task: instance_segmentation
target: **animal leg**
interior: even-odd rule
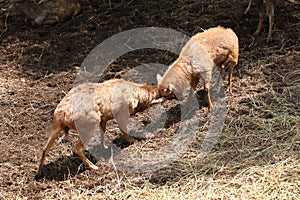
[[[205,84],[204,86],[204,90],[205,90],[207,94],[208,105],[208,109],[210,112],[213,107],[213,105],[211,101],[210,92],[210,88],[208,84]]]
[[[237,63],[233,61],[231,61],[229,67],[230,72],[229,70],[228,83],[228,90],[231,91],[232,85],[232,76],[233,70]]]
[[[117,110],[113,111],[114,117],[119,127],[119,128],[124,135],[125,138],[127,142],[131,144],[134,143],[135,140],[131,138],[128,134],[127,130],[128,120],[130,117],[129,109],[127,105],[121,105]]]
[[[109,147],[105,145],[104,135],[106,130],[106,121],[101,121],[100,123],[100,127],[101,141],[102,148],[106,149]]]
[[[127,132],[127,129],[125,130],[121,128],[120,129],[122,133],[123,133],[125,138],[128,143],[133,144],[135,141],[132,137],[131,138]]]
[[[263,1],[261,0],[256,2],[257,5],[256,5],[258,9],[259,13],[259,21],[256,32],[255,31],[254,35],[259,35],[261,31],[263,24],[266,13],[265,14],[265,9],[263,7]]]
[[[189,109],[190,105],[191,100],[192,102],[193,95],[197,94],[196,93],[197,86],[199,82],[200,78],[199,76],[195,76],[197,77],[193,77],[191,81],[191,87],[189,88],[189,92],[188,97],[185,103],[186,109]]]
[[[69,137],[70,133],[69,132],[69,128],[64,128],[66,129],[63,129],[64,134],[62,138],[60,139],[58,143],[64,142],[68,142],[71,141]]]
[[[190,103],[192,100],[193,95],[197,92],[192,88],[190,88],[189,94],[185,104],[186,104],[187,108],[189,107]]]
[[[222,78],[224,71],[225,67],[222,63],[222,65],[218,65],[218,69],[220,73],[219,74],[218,78],[217,79],[217,83],[219,83],[222,79]]]
[[[129,136],[127,129],[128,122],[129,116],[130,118],[129,111],[126,116],[126,113],[120,113],[115,115],[115,120],[116,118],[117,124],[118,124],[121,131],[123,133],[125,138],[127,142],[131,144],[135,142],[135,140]]]
[[[45,158],[54,142],[58,136],[59,133],[62,129],[59,124],[58,124],[54,122],[53,125],[52,131],[50,135],[46,145],[43,150],[42,156],[40,160],[40,163],[37,174],[39,175],[41,174],[42,168]]]
[[[90,168],[96,170],[99,168],[91,162],[91,161],[87,159],[85,155],[83,153],[84,147],[82,142],[80,138],[78,138],[78,140],[76,144],[75,145],[72,150],[74,154],[75,154]]]
[[[275,2],[271,1],[267,1],[267,11],[269,19],[269,31],[268,35],[267,42],[271,42],[272,40],[272,30],[274,23],[274,7]]]

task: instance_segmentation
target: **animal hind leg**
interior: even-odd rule
[[[237,63],[235,61],[231,61],[229,66],[229,70],[228,83],[228,90],[231,91],[232,87],[232,76],[233,70]]]
[[[210,88],[208,84],[205,84],[204,86],[204,90],[205,90],[207,94],[208,106],[208,110],[211,111],[211,110],[213,107],[213,106],[210,95]]]
[[[219,83],[220,83],[221,80],[222,82],[222,78],[224,71],[225,68],[224,64],[219,65],[217,66],[219,71],[219,75],[218,75],[216,80],[218,84]]]
[[[45,158],[54,142],[58,136],[59,133],[62,129],[60,125],[55,123],[56,122],[54,122],[51,134],[50,135],[47,143],[43,150],[42,157],[41,157],[39,166],[37,174],[40,175],[41,173],[43,164],[45,160]]]

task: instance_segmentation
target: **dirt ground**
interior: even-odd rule
[[[84,0],[81,14],[67,21],[49,26],[32,26],[25,20],[23,15],[6,1],[0,1],[0,106],[0,195],[0,199],[167,199],[175,198],[238,199],[300,199],[300,138],[299,134],[300,60],[300,3],[296,1],[278,1],[272,43],[266,43],[268,24],[266,20],[261,34],[256,39],[252,35],[256,30],[258,15],[253,6],[247,15],[243,14],[248,4],[247,0],[218,1],[200,0],[139,1],[135,0],[128,1],[120,0],[108,1]],[[74,85],[77,69],[92,49],[106,39],[118,33],[135,28],[148,27],[157,27],[170,28],[191,36],[199,31],[218,25],[232,28],[239,38],[240,52],[239,62],[233,73],[233,91],[226,93],[227,111],[224,129],[211,153],[205,158],[197,157],[197,150],[203,138],[200,133],[190,145],[190,149],[175,162],[161,169],[142,173],[126,173],[115,170],[99,161],[97,164],[101,170],[95,171],[86,169],[71,151],[75,139],[73,135],[68,141],[56,143],[47,157],[42,177],[35,177],[42,149],[47,140],[55,107],[63,97]],[[168,111],[168,125],[161,129],[157,135],[149,139],[143,139],[130,146],[124,142],[123,137],[113,121],[108,124],[108,137],[129,155],[137,151],[153,150],[162,148],[183,123],[177,117],[179,111],[173,108],[179,105],[176,101],[170,101],[163,104]],[[158,63],[169,65],[177,56],[170,52],[150,49],[132,51],[121,57],[110,66],[112,70],[107,72],[105,79],[121,77],[123,70],[146,63]],[[152,120],[147,113],[134,116],[135,120],[143,124]],[[200,110],[200,117],[205,125],[207,110],[204,105]],[[200,130],[206,129],[201,126]]]

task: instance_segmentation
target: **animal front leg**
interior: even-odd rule
[[[109,147],[105,145],[104,135],[106,130],[106,121],[101,121],[100,123],[100,127],[101,141],[102,148],[106,149]]]
[[[191,87],[190,89],[187,100],[186,100],[185,104],[188,108],[189,106],[189,105],[192,100],[193,95],[196,93]]]
[[[89,168],[96,170],[99,168],[91,162],[91,161],[87,159],[85,155],[83,153],[84,147],[82,142],[80,138],[78,138],[78,140],[76,144],[72,150],[74,154],[78,156]]]
[[[127,132],[128,131],[120,128],[121,132],[123,133],[126,140],[129,144],[132,144],[136,141],[130,136],[129,135]]]
[[[130,115],[129,108],[127,104],[121,104],[123,105],[119,105],[113,112],[113,115],[121,131],[124,135],[125,138],[127,142],[131,144],[134,143],[135,140],[131,138],[128,134],[127,129],[128,121],[130,117]],[[133,114],[135,113],[130,113]]]
[[[186,109],[189,109],[190,105],[190,104],[192,101],[193,96],[196,95],[196,90],[198,83],[200,79],[197,75],[196,77],[193,77],[191,82],[191,86],[189,88],[189,92],[188,97],[185,103]]]
[[[115,118],[119,127],[121,131],[124,135],[125,138],[127,142],[131,144],[135,142],[135,140],[129,136],[127,129],[128,122],[129,116],[130,118],[129,111],[127,112],[119,112],[115,114]]]

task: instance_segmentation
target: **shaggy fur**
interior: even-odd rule
[[[221,75],[223,74],[224,66],[229,61],[229,68],[228,85],[228,89],[231,90],[232,84],[232,74],[234,67],[238,64],[239,48],[239,43],[238,38],[232,29],[219,26],[214,28],[211,28],[201,33],[199,33],[192,37],[192,41],[193,40],[201,44],[204,49],[206,50],[213,60],[218,67]]]
[[[104,135],[106,128],[106,122],[111,119],[116,119],[120,129],[124,135],[126,140],[130,143],[135,141],[128,135],[127,130],[128,119],[131,115],[149,108],[153,103],[161,103],[157,101],[158,97],[157,89],[153,85],[137,84],[120,79],[115,79],[100,83],[88,83],[80,85],[72,89],[60,102],[54,112],[54,117],[52,127],[52,131],[42,154],[38,171],[38,174],[40,174],[46,156],[58,135],[60,131],[64,131],[67,135],[70,128],[79,132],[79,137],[76,145],[74,146],[73,151],[87,166],[93,169],[98,169],[98,167],[88,160],[83,153],[84,147],[89,141],[95,132],[95,130],[100,124],[100,129],[103,147],[105,147],[104,142]]]
[[[209,91],[210,87],[210,83],[212,75],[212,69],[214,65],[210,57],[199,44],[195,44],[191,39],[184,48],[179,58],[171,65],[165,73],[163,77],[157,76],[158,82],[158,89],[161,97],[168,99],[176,98],[179,99],[184,99],[187,95],[189,93],[187,102],[189,102],[193,93],[195,91],[200,78],[202,79],[204,84],[204,88],[207,93],[208,103],[208,108],[211,109],[212,105],[210,98],[210,93]],[[197,53],[199,53],[203,56],[195,56],[201,59],[199,61],[193,56]],[[186,51],[189,54],[185,55]]]
[[[165,73],[163,77],[158,76],[158,88],[161,96],[169,99],[177,97],[184,98],[189,89],[189,96],[188,101],[190,100],[193,90],[194,92],[199,81],[202,78],[204,89],[207,93],[208,105],[209,111],[213,106],[210,97],[210,84],[212,76],[212,72],[214,65],[218,66],[221,74],[223,73],[224,64],[228,62],[230,63],[230,72],[228,80],[228,88],[230,91],[232,84],[232,72],[238,61],[239,48],[238,39],[234,32],[230,29],[219,26],[197,34],[190,39],[184,47],[179,57],[169,68]]]

